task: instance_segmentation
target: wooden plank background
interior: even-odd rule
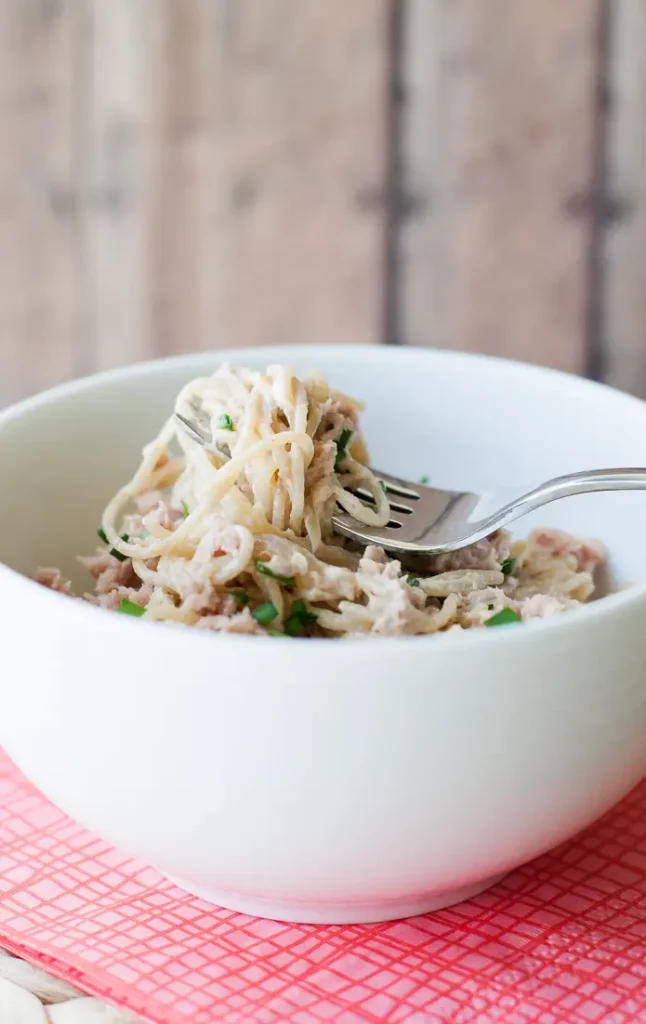
[[[506,355],[596,376],[646,397],[646,286],[646,62],[646,4],[639,0],[246,0],[0,0],[0,404],[77,374],[156,355],[234,345],[297,342],[434,345]]]

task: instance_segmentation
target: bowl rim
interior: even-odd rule
[[[495,356],[433,348],[334,344],[330,345],[304,345],[260,346],[198,352],[148,360],[102,371],[56,385],[0,410],[0,434],[7,425],[47,406],[120,380],[135,380],[148,374],[180,371],[193,372],[207,362],[230,361],[234,358],[267,358],[268,364],[290,356],[300,359],[333,353],[348,360],[368,354],[386,362],[408,360],[412,362],[428,358],[443,361],[497,365],[502,372],[521,373],[566,382],[569,386],[638,408],[646,418],[646,402],[607,385],[564,371]],[[585,630],[601,619],[614,621],[622,617],[624,610],[646,602],[646,584],[644,580],[559,615],[525,621],[522,630],[498,630],[476,629],[425,635],[343,637],[342,649],[371,647],[376,643],[384,655],[390,650],[401,653],[412,643],[417,651],[460,649],[464,651],[492,644],[511,646],[546,632],[552,634]],[[238,646],[252,640],[254,644],[271,645],[275,650],[277,638],[184,629],[179,631],[174,623],[152,622],[116,615],[105,615],[106,609],[53,591],[0,562],[0,586],[18,588],[26,600],[54,601],[61,611],[65,600],[74,615],[101,616],[105,628],[154,630],[160,644],[163,636],[177,643],[181,635],[187,642]],[[321,644],[330,650],[329,638],[309,638],[289,637],[290,641],[317,650]]]

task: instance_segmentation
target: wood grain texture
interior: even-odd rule
[[[165,49],[160,131],[161,161],[155,201],[154,334],[160,351],[169,352],[243,344],[371,342],[379,341],[385,219],[387,32],[387,0],[321,3],[316,0],[163,0]]]
[[[644,0],[604,0],[612,20],[609,56],[599,47],[603,0],[179,0],[0,0],[0,404],[79,373],[162,354],[249,344],[401,341],[502,354],[583,372],[592,365],[586,312],[598,306],[602,370],[610,382],[646,397],[645,295],[646,230],[646,67],[641,52],[646,33]],[[606,70],[611,104],[602,112],[597,88]],[[402,95],[389,95],[393,59],[398,66]],[[392,11],[401,15],[402,39],[393,37]]]
[[[586,365],[585,312],[594,166],[595,120],[595,84],[599,70],[597,37],[601,5],[595,0],[409,0],[404,28],[403,208],[400,219],[400,258],[398,298],[401,342],[507,355],[583,372]]]
[[[614,0],[611,8],[609,82],[609,118],[607,132],[604,256],[604,289],[602,337],[606,379],[612,384],[646,398],[646,63],[644,59],[644,45],[646,41],[646,6],[642,0]]]
[[[0,138],[2,145],[0,171],[0,404],[73,375],[82,342],[78,300],[80,260],[75,199],[78,161],[75,100],[78,12],[75,0],[0,0]]]
[[[83,286],[88,340],[83,350],[83,369],[89,371],[152,357],[155,353],[151,312],[151,277],[154,267],[151,239],[153,221],[152,192],[158,170],[157,106],[157,83],[161,70],[160,23],[157,0],[85,0],[84,77],[79,85],[80,127],[83,149],[80,226],[84,257]]]
[[[0,0],[0,185],[2,282],[0,286],[0,404],[79,373],[157,355],[245,343],[380,341],[385,242],[387,34],[388,0],[356,0],[351,4],[297,0]]]

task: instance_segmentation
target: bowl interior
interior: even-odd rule
[[[334,348],[295,348],[233,351],[159,362],[113,372],[49,392],[0,414],[0,561],[30,576],[38,565],[59,565],[82,587],[88,581],[75,564],[77,553],[91,553],[96,545],[96,529],[105,503],[136,467],[142,445],[153,437],[170,411],[176,391],[191,377],[207,373],[222,361],[259,367],[285,361],[298,373],[321,369],[332,385],[366,401],[362,424],[375,466],[415,480],[426,474],[438,486],[486,491],[498,487],[523,489],[560,473],[595,467],[645,464],[646,404],[589,382],[532,367],[481,357],[425,350]],[[522,534],[535,525],[555,526],[602,539],[609,547],[612,579],[618,585],[646,580],[646,551],[641,528],[646,519],[646,493],[585,495],[549,506],[515,524],[514,533]]]

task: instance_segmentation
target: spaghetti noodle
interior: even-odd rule
[[[587,599],[594,589],[593,571],[604,555],[599,546],[556,531],[535,531],[528,540],[513,543],[504,530],[466,550],[436,557],[424,576],[412,575],[377,547],[357,551],[334,532],[332,518],[338,505],[365,525],[384,526],[390,517],[387,497],[368,465],[367,451],[357,423],[362,404],[334,390],[320,377],[300,380],[285,366],[271,366],[264,372],[222,366],[210,377],[192,381],[178,396],[174,410],[190,420],[200,416],[213,443],[205,447],[183,430],[173,414],[145,450],[137,473],[106,506],[100,534],[109,547],[83,562],[95,578],[95,591],[87,599],[125,613],[219,631],[257,634],[319,636],[423,634],[484,624],[490,625],[558,612]],[[52,570],[41,570],[37,578],[46,585],[69,592],[69,585]],[[359,485],[373,500],[362,500],[354,492]]]

